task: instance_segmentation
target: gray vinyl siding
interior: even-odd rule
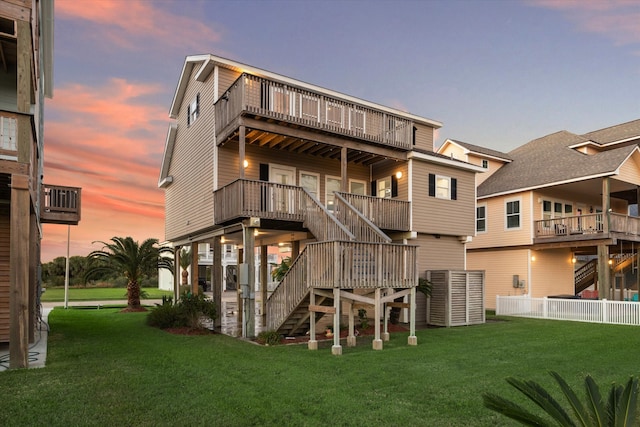
[[[413,125],[417,128],[416,133],[415,144],[415,148],[421,150],[435,151],[434,148],[434,129],[428,126],[420,124]]]
[[[426,270],[464,270],[464,245],[455,236],[441,236],[438,238],[432,235],[419,234],[417,238],[408,243],[419,246],[418,255],[418,267],[419,277],[426,278]],[[427,317],[427,303],[424,295],[418,291],[416,301],[416,320],[418,324],[425,324]]]
[[[218,72],[218,79],[219,91],[220,97],[231,85],[231,84],[237,80],[241,73],[236,71],[221,67],[219,67]]]
[[[192,79],[198,70],[194,67],[178,114],[176,136],[169,174],[175,179],[167,188],[165,194],[166,215],[165,222],[166,239],[171,240],[202,230],[213,225],[213,147],[214,111],[213,106],[214,82],[210,77],[206,82],[199,82]],[[195,98],[200,92],[200,116],[192,123],[187,126],[187,114],[188,106]]]
[[[471,236],[475,234],[475,173],[417,160],[412,165],[412,210],[413,220],[412,229],[418,232],[458,236]],[[447,200],[429,196],[429,174],[446,176],[457,180],[457,200]]]

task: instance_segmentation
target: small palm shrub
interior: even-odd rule
[[[171,297],[164,299],[162,305],[158,305],[151,311],[147,317],[147,325],[163,329],[175,327],[188,327],[194,329],[198,329],[202,328],[201,320],[203,317],[214,321],[217,317],[217,309],[214,301],[207,299],[203,294],[195,295],[188,292],[182,294],[178,302],[173,305]]]
[[[604,400],[596,383],[589,375],[585,378],[586,402],[582,402],[559,374],[555,372],[550,372],[560,387],[570,406],[573,417],[553,397],[550,393],[534,381],[528,381],[512,378],[507,378],[507,382],[521,392],[542,409],[553,421],[534,414],[513,402],[491,393],[484,393],[483,402],[486,407],[528,426],[550,426],[554,425],[563,426],[602,427],[629,427],[638,425],[637,415],[637,404],[639,388],[637,378],[631,377],[624,387],[613,384],[606,400]]]
[[[259,333],[256,339],[257,342],[264,345],[270,345],[268,346],[276,345],[280,344],[281,338],[280,334],[274,330],[264,331]]]

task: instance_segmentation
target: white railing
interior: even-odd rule
[[[544,319],[561,320],[640,326],[640,303],[632,301],[622,301],[574,299],[550,298],[534,298],[518,296],[496,296],[496,315],[524,317]]]

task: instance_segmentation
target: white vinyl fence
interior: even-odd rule
[[[632,301],[618,301],[579,299],[541,298],[533,298],[522,296],[496,296],[496,315],[525,317],[545,319],[563,320],[628,325],[640,325],[640,303]]]

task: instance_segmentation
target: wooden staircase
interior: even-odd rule
[[[390,238],[339,194],[336,194],[334,209],[332,214],[312,196],[305,191],[306,214],[304,224],[317,239],[317,243],[310,243],[293,262],[287,273],[267,301],[267,327],[287,336],[302,335],[310,329],[310,288],[331,289],[337,287],[343,289],[366,288],[411,287],[417,279],[414,273],[416,266],[415,247],[392,244]],[[315,306],[332,306],[334,301],[330,298],[316,296]],[[325,314],[316,311],[316,321]],[[384,280],[382,266],[390,269],[384,271]]]
[[[595,283],[597,279],[597,259],[595,259],[590,261],[575,271],[574,276],[575,290],[575,294],[577,295]]]

